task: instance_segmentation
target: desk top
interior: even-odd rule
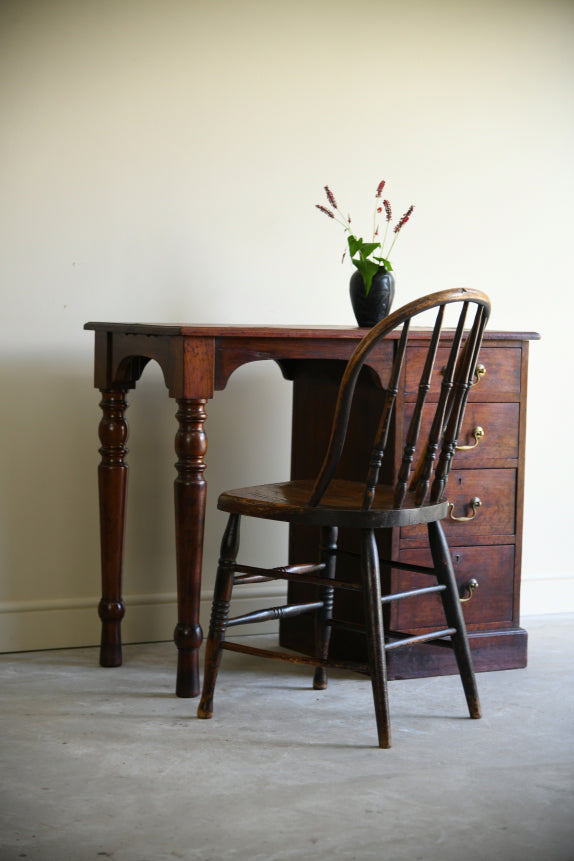
[[[211,337],[226,338],[318,339],[322,338],[337,339],[356,339],[370,330],[366,328],[338,326],[299,326],[295,325],[281,326],[239,325],[235,324],[225,325],[212,324],[198,325],[128,323],[114,322],[89,322],[84,325],[85,330],[104,331],[114,333],[165,336],[179,336],[195,338],[207,338]],[[540,334],[533,332],[523,332],[487,330],[485,337],[490,340],[539,340]],[[411,338],[427,338],[431,329],[413,328],[410,333]],[[395,332],[388,337],[398,337],[400,333]]]
[[[370,330],[357,327],[329,326],[309,327],[294,326],[208,325],[197,326],[107,322],[88,322],[84,328],[94,330],[96,338],[95,384],[98,389],[133,388],[148,361],[156,360],[162,369],[170,394],[176,398],[211,398],[215,390],[224,389],[230,376],[240,365],[266,359],[277,361],[286,379],[293,379],[293,360],[348,360],[356,346]],[[483,344],[522,349],[519,344],[540,337],[534,333],[486,331]],[[401,335],[394,329],[370,354],[368,364],[382,374],[389,366],[389,352],[393,341]],[[411,329],[408,336],[411,342],[430,338],[431,329]]]

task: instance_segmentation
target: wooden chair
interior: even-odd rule
[[[371,676],[380,748],[390,748],[390,734],[385,651],[417,642],[438,641],[453,648],[471,718],[482,716],[467,636],[449,550],[440,521],[448,514],[447,480],[490,307],[488,296],[476,290],[456,289],[435,293],[406,305],[377,324],[358,345],[346,368],[340,387],[329,446],[320,472],[315,482],[303,480],[256,486],[222,493],[217,507],[230,514],[222,543],[206,652],[204,686],[197,716],[210,719],[213,712],[213,697],[222,649],[315,665],[314,687],[321,690],[327,686],[327,666],[342,666],[366,672]],[[374,346],[397,327],[402,327],[399,339],[394,341],[394,358],[379,425],[365,482],[340,481],[335,475],[345,440],[354,390],[361,369]],[[319,527],[321,538],[316,561],[265,570],[237,563],[241,515],[298,524],[313,524]],[[436,319],[418,388],[418,394],[394,486],[379,485],[379,477],[407,349],[409,330],[413,319],[435,308]],[[315,614],[316,657],[266,650],[224,640],[228,628],[244,624],[305,614]],[[333,618],[333,589],[361,590],[364,596],[368,665],[362,667],[341,661],[329,662],[330,631],[337,621]],[[316,584],[317,600],[228,618],[232,587],[277,579]],[[445,628],[415,637],[392,631],[392,641],[385,637],[382,607],[388,602],[433,592],[440,593],[446,622]],[[433,566],[426,567],[379,559],[375,531],[426,523]],[[361,585],[336,580],[337,540],[338,528],[359,530]],[[382,566],[430,575],[434,582],[425,588],[382,596],[380,572]],[[440,392],[428,438],[419,440],[422,412],[434,372],[440,380]],[[443,325],[446,307],[452,305],[459,311],[456,327],[447,334],[448,360],[443,368],[434,367],[439,344],[444,345]],[[414,451],[423,453],[413,470]]]

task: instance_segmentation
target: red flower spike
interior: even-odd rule
[[[382,211],[382,207],[377,207],[377,213],[381,213]]]
[[[335,218],[334,214],[329,210],[325,207],[321,205],[316,205],[316,209],[317,208],[331,218]]]
[[[380,198],[386,183],[385,180],[382,180],[377,187],[376,198]]]
[[[383,202],[386,214],[386,220],[389,221],[391,220],[392,216],[391,206],[389,200],[385,199]]]
[[[333,207],[333,208],[338,209],[338,207],[335,199],[333,194],[327,185],[326,187],[325,185],[324,189],[329,202]]]
[[[412,213],[414,209],[414,205],[413,204],[401,218],[395,227],[394,230],[395,233],[398,233],[401,229],[409,220]]]

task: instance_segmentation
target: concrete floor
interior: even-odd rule
[[[85,649],[5,655],[0,658],[2,775],[0,858],[58,861],[110,858],[120,861],[232,861],[278,861],[284,859],[379,859],[403,861],[574,861],[574,689],[573,682],[574,616],[535,617],[523,621],[530,635],[528,669],[479,674],[484,720],[469,721],[458,677],[390,682],[394,748],[377,750],[369,680],[334,671],[328,691],[314,692],[308,670],[225,653],[213,721],[195,720],[196,700],[177,700],[174,695],[175,654],[173,644],[125,646],[123,668],[107,670],[97,667],[97,649]]]

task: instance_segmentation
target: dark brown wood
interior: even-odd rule
[[[310,613],[317,615],[316,611],[324,611],[325,607],[323,600],[298,605],[290,604],[282,606],[278,606],[252,612],[236,617],[229,618],[226,623],[227,628],[241,625],[296,617]]]
[[[519,403],[478,403],[471,400],[467,405],[455,455],[454,468],[495,467],[515,466],[519,453]],[[429,432],[434,411],[433,404],[429,403],[423,412],[421,430],[421,437]],[[406,403],[404,411],[405,426],[412,419],[414,404]],[[473,431],[477,428],[482,428],[485,434],[476,441]],[[417,446],[414,458],[416,463],[421,454]],[[461,446],[468,446],[468,450],[461,450]]]
[[[199,618],[203,541],[207,486],[204,476],[207,441],[204,426],[206,418],[205,399],[179,399],[178,404],[179,408],[176,415],[179,425],[175,440],[175,448],[178,459],[176,464],[177,476],[174,483],[177,576],[178,594],[178,621],[174,634],[174,641],[178,649],[178,664],[176,694],[181,697],[194,697],[200,694],[198,652],[202,642],[202,634]]]
[[[239,546],[240,530],[240,517],[236,515],[231,515],[228,520],[227,526],[222,540],[220,557],[216,579],[208,639],[206,646],[205,669],[202,697],[198,709],[198,718],[209,719],[213,713],[213,700],[216,681],[220,663],[222,647],[224,642],[226,625],[229,615],[230,602],[233,585],[234,572],[233,563],[235,562]]]
[[[380,485],[374,491],[370,509],[364,509],[365,487],[364,483],[333,479],[324,493],[320,505],[315,506],[311,504],[315,483],[305,480],[242,488],[222,493],[217,504],[220,510],[245,514],[249,516],[294,523],[311,524],[357,528],[386,528],[425,523],[430,520],[446,516],[448,504],[445,500],[430,504],[419,510],[413,493],[407,493],[403,503],[405,507],[400,509],[394,508],[394,489]]]
[[[104,410],[109,427],[100,429],[102,448],[114,449],[102,456],[99,485],[102,557],[102,637],[101,662],[105,665],[121,664],[120,626],[124,611],[121,589],[123,533],[127,473],[125,405],[118,416],[118,395],[125,400],[126,392],[135,387],[150,359],[158,362],[172,398],[209,400],[215,390],[223,389],[232,371],[246,362],[268,359],[278,362],[285,377],[294,380],[294,404],[293,477],[315,476],[318,465],[308,472],[318,446],[323,454],[328,440],[329,402],[333,408],[332,390],[337,388],[342,369],[366,330],[350,327],[189,326],[101,322],[84,326],[95,333],[95,384],[109,404]],[[495,408],[503,402],[519,408],[519,449],[523,458],[526,399],[527,341],[539,337],[531,332],[489,332],[480,357],[484,357],[488,372],[470,394],[469,410],[477,392],[481,392],[479,404],[493,403]],[[387,385],[393,352],[392,345],[398,334],[392,334],[370,354],[361,373],[356,396],[365,408],[366,420],[352,423],[347,437],[351,448],[345,452],[339,468],[339,476],[354,479],[362,460],[360,440],[376,434],[369,424],[372,402],[380,397],[381,387]],[[524,645],[515,646],[513,636],[487,639],[486,645],[478,650],[478,666],[489,662],[488,668],[497,668],[526,654]],[[185,645],[198,636],[193,613],[178,607],[178,627]],[[525,633],[518,630],[521,545],[517,540],[514,587],[514,622],[517,638],[525,643]],[[407,363],[424,346],[430,336],[427,330],[411,330]],[[519,467],[517,480],[516,535],[521,536],[523,472]],[[436,661],[425,656],[414,664],[410,657],[405,672],[416,675],[427,666],[434,672]],[[306,445],[300,445],[298,425],[300,416],[313,411],[316,419],[310,424],[306,420]],[[339,576],[356,580],[355,563],[345,559],[338,564]],[[359,596],[349,595],[350,615],[360,618],[363,614]],[[388,461],[382,467],[381,480],[386,481],[393,464]],[[356,550],[350,537],[343,535],[342,544]],[[187,680],[183,685],[177,682],[177,689],[194,689]],[[312,533],[315,527],[300,527],[303,532]],[[187,551],[193,560],[195,549],[188,545]],[[391,678],[395,655],[388,663]],[[306,635],[303,630],[299,635],[303,648]],[[119,436],[123,450],[115,448]],[[398,538],[393,536],[392,543],[398,547]],[[402,399],[397,412],[405,408]],[[499,460],[494,466],[508,466]],[[400,658],[406,664],[406,650]],[[188,594],[197,596],[197,587]],[[337,635],[332,646],[337,650]],[[451,672],[449,665],[440,671]],[[189,667],[184,674],[192,677]],[[383,547],[386,556],[391,548]],[[189,593],[185,584],[182,594]]]
[[[321,561],[325,569],[325,575],[317,593],[321,605],[319,610],[315,615],[315,632],[316,656],[322,663],[316,667],[313,683],[314,690],[325,690],[328,683],[327,673],[324,663],[328,659],[331,634],[331,625],[335,590],[332,584],[336,574],[336,556],[338,533],[338,527],[324,527],[321,531],[319,553]],[[329,585],[324,581],[332,581]]]
[[[215,679],[221,650],[227,647],[255,654],[253,647],[226,645],[226,630],[236,624],[302,617],[310,612],[314,617],[315,687],[326,688],[325,667],[329,665],[329,637],[324,634],[339,621],[333,615],[333,590],[340,586],[336,573],[338,529],[353,530],[358,538],[369,674],[372,682],[379,748],[391,747],[387,680],[386,651],[416,647],[436,641],[440,648],[451,645],[472,719],[482,716],[475,677],[459,591],[448,544],[441,522],[449,514],[456,529],[463,523],[469,536],[477,531],[477,507],[485,504],[475,497],[470,500],[472,515],[454,515],[454,505],[445,498],[447,483],[468,396],[473,385],[483,333],[490,311],[489,299],[479,291],[461,290],[438,293],[409,304],[379,323],[361,340],[344,370],[335,405],[333,423],[324,459],[316,480],[300,479],[227,491],[220,495],[217,507],[230,515],[223,542],[207,646],[206,673],[198,717],[212,717]],[[326,566],[316,581],[311,560],[304,575],[281,567],[255,572],[289,581],[295,577],[316,588],[315,600],[255,611],[229,621],[223,608],[230,604],[235,572],[250,571],[243,563],[237,563],[239,525],[241,515],[320,528],[321,541],[313,556]],[[402,330],[395,350],[386,390],[382,395],[376,433],[362,480],[349,481],[336,476],[346,444],[355,391],[367,358],[373,349],[400,326]],[[384,486],[378,482],[391,437],[390,431],[403,370],[411,320],[433,308],[438,311],[421,370],[414,412],[400,450],[390,450],[393,458],[392,483]],[[386,637],[382,606],[439,594],[446,626],[412,633],[392,627],[392,639]],[[442,376],[435,363],[446,306],[458,303],[460,320],[453,336],[446,337],[449,344],[435,411],[417,470],[412,467],[421,427],[422,415],[433,375]],[[407,531],[415,528],[428,532],[431,565],[381,558],[375,532]],[[392,590],[381,595],[381,570],[435,577],[436,586],[407,592]],[[505,470],[489,470],[489,478],[501,476],[488,501],[496,529],[511,533],[514,519],[504,515],[510,507],[501,489],[507,486]],[[272,649],[256,651],[263,656],[285,660],[284,654]],[[461,494],[465,483],[460,476],[457,482]],[[420,629],[421,622],[415,616],[414,625]],[[360,636],[361,626],[353,627]]]
[[[373,693],[379,747],[386,749],[391,747],[391,733],[388,694],[384,624],[381,599],[381,587],[378,550],[374,530],[365,528],[361,533],[362,552],[361,558],[366,626],[366,636],[369,668]]]
[[[470,392],[459,444],[473,444],[472,430],[479,424],[486,434],[472,451],[456,451],[448,491],[469,489],[458,497],[455,513],[469,514],[468,502],[475,492],[481,499],[488,490],[491,477],[502,488],[504,499],[478,509],[482,522],[457,524],[450,522],[447,528],[460,589],[474,575],[481,587],[463,607],[476,671],[484,671],[525,667],[527,660],[527,634],[520,626],[519,606],[521,562],[528,353],[529,341],[539,336],[529,333],[503,333],[486,331],[479,359],[487,370]],[[329,378],[308,366],[294,380],[292,477],[311,477],[320,464],[322,446],[340,375]],[[387,668],[390,679],[453,673],[457,671],[453,656],[445,650],[432,647],[393,652],[387,656]],[[417,374],[422,370],[424,343],[417,347],[415,339],[428,340],[431,332],[413,331],[407,355],[408,390],[402,400],[399,392],[396,433],[404,440],[416,397],[415,366],[408,364],[415,357]],[[394,530],[393,549],[404,561],[429,561],[422,549],[426,542],[423,529]],[[313,637],[306,620],[281,625],[281,645],[311,652]],[[364,640],[351,631],[334,630],[332,654],[364,661]],[[380,385],[374,377],[365,374],[355,395],[366,405],[360,412],[366,415],[369,404],[380,396]],[[290,554],[293,559],[304,558],[313,540],[302,526],[291,529]],[[440,386],[433,384],[422,417],[421,435],[428,432]],[[388,621],[397,627],[413,625],[408,603],[393,608]],[[322,391],[321,421],[313,423],[311,436],[305,418],[315,401],[319,385]],[[393,572],[393,588],[409,587],[422,580]],[[362,609],[345,605],[337,610],[355,623],[362,623]],[[359,465],[344,457],[346,478],[357,478]],[[358,580],[357,566],[350,559],[347,564],[349,579]],[[299,600],[301,587],[292,583],[289,588],[290,600]],[[443,367],[447,354],[440,347],[437,362]],[[428,599],[434,609],[434,625],[439,604]],[[363,431],[368,444],[370,430],[368,424]],[[504,534],[499,531],[501,522],[506,523]],[[468,527],[473,535],[468,547]]]
[[[122,664],[122,655],[120,627],[126,609],[122,598],[122,568],[128,467],[125,461],[128,430],[125,414],[126,407],[125,390],[102,390],[101,408],[103,413],[99,426],[101,461],[98,468],[101,534],[102,597],[98,609],[102,625],[100,655],[100,664],[105,667],[114,667]]]
[[[135,387],[149,361],[155,360],[161,368],[170,395],[178,401],[178,429],[176,440],[178,462],[175,486],[177,575],[178,579],[178,620],[174,636],[178,649],[178,665],[176,691],[179,696],[196,696],[199,689],[197,652],[202,636],[199,626],[199,602],[206,486],[204,477],[206,440],[204,427],[206,403],[216,389],[224,388],[231,372],[245,362],[272,359],[278,362],[288,377],[293,371],[293,363],[303,359],[327,358],[346,362],[364,332],[356,328],[240,327],[203,326],[195,327],[108,323],[89,323],[84,327],[95,332],[95,385],[102,391],[104,418],[100,431],[102,446],[102,464],[99,471],[102,596],[99,610],[102,621],[101,663],[106,666],[121,665],[121,621],[125,612],[121,589],[127,467],[125,463],[127,428],[123,414],[126,408],[125,393]],[[371,359],[381,372],[385,359],[378,354]]]
[[[451,545],[451,558],[460,595],[467,594],[467,583],[474,577],[479,583],[478,589],[463,606],[467,628],[469,632],[512,628],[514,611],[514,573],[515,545],[504,545],[459,547]],[[432,596],[414,600],[397,606],[393,622],[401,630],[411,631],[429,626],[435,626],[441,619],[440,601]],[[421,575],[402,572],[395,577],[396,589],[410,589],[425,585],[426,579]],[[412,563],[429,564],[431,560],[429,550],[423,547],[414,549],[401,549],[400,559]]]
[[[513,350],[506,352],[497,347],[482,346],[479,362],[486,367],[486,372],[477,384],[473,396],[480,396],[481,400],[490,401],[507,400],[511,399],[518,400],[521,387],[521,352],[520,345],[512,344]],[[416,387],[426,352],[422,345],[411,347],[407,356],[405,387],[405,401],[412,401],[416,399]],[[437,397],[442,379],[435,376],[429,394],[429,399]],[[438,350],[437,365],[442,368],[446,363],[449,353],[444,347]],[[492,337],[492,333],[488,333],[488,345]]]
[[[471,718],[477,719],[481,717],[481,711],[478,692],[473,667],[470,648],[466,632],[466,628],[448,544],[441,523],[437,521],[428,524],[429,544],[434,563],[438,581],[447,587],[440,595],[448,624],[454,629],[451,639]]]
[[[460,544],[471,545],[476,538],[497,536],[498,542],[502,536],[508,536],[509,540],[513,541],[515,530],[516,471],[511,469],[465,470],[455,469],[450,475],[448,489],[449,512],[443,525],[450,545]],[[426,545],[426,531],[423,526],[403,527],[401,534],[402,546],[417,546]],[[473,515],[472,501],[476,497],[482,502]],[[471,518],[466,520],[453,520],[454,517]]]
[[[298,664],[312,666],[322,662],[317,658],[305,656],[301,654],[273,651],[252,646],[243,643],[224,641],[221,646],[222,650],[232,651],[257,657],[269,658],[293,664]],[[368,675],[369,671],[367,664],[359,664],[355,662],[343,660],[339,661],[330,660],[323,662],[326,668],[348,669],[360,673]],[[210,717],[213,715],[206,715],[200,714],[201,704],[198,709],[198,717]]]

